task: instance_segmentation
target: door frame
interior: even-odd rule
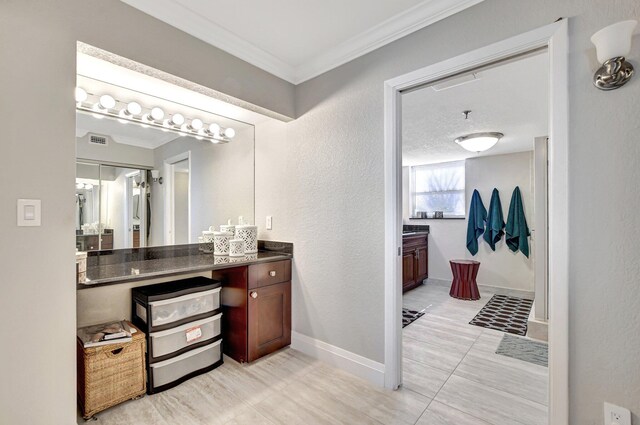
[[[567,18],[554,23],[463,54],[386,81],[384,85],[384,164],[385,186],[385,319],[385,387],[395,389],[402,384],[402,318],[401,259],[402,247],[401,92],[432,82],[541,48],[548,48],[550,76],[549,99],[549,288],[549,423],[556,425],[568,425],[569,392],[568,387],[568,231],[569,226],[568,211],[568,27]]]
[[[164,177],[163,181],[164,189],[164,239],[165,245],[175,245],[175,189],[174,180],[175,164],[187,160],[189,177],[188,188],[188,242],[192,244],[191,229],[191,195],[192,187],[191,151],[189,150],[164,160]]]

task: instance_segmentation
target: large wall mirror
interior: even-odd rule
[[[244,223],[254,223],[254,126],[170,100],[78,75],[76,140],[77,146],[76,203],[76,247],[82,251],[102,250],[196,243],[203,231],[231,221],[236,224],[241,216]]]

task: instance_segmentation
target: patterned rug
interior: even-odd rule
[[[525,361],[531,363],[546,367],[548,367],[548,344],[541,342],[505,334],[496,351],[497,354]]]
[[[402,312],[403,318],[403,328],[407,326],[425,314],[424,310],[420,311],[408,310],[410,309],[403,308]]]
[[[527,332],[527,326],[529,314],[533,303],[532,300],[502,295],[494,295],[486,305],[481,310],[469,323],[478,326],[518,335],[525,336]]]

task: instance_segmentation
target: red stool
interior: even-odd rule
[[[480,299],[480,296],[476,280],[480,264],[480,262],[472,260],[451,260],[450,263],[453,276],[452,287],[451,285],[450,296],[456,298],[466,300],[476,300]]]

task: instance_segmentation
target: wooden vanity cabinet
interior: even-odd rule
[[[238,362],[250,362],[291,344],[291,260],[284,260],[213,271],[213,278],[222,281],[221,303],[223,308],[222,329],[224,353]]]
[[[402,285],[403,293],[416,287],[422,284],[423,280],[428,277],[428,234],[414,234],[416,235],[403,236],[403,247],[402,256],[403,272]]]

